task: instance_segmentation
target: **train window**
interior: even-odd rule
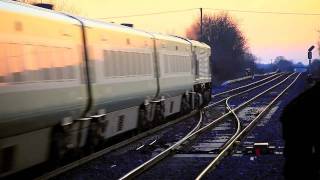
[[[172,56],[173,64],[173,72],[177,72],[178,70],[178,69],[177,65],[178,67],[177,56],[175,55]]]
[[[120,76],[121,75],[120,70],[120,60],[121,56],[120,55],[120,51],[115,51],[115,56],[114,60],[115,64],[114,62],[115,67],[114,70],[115,71],[114,76]]]
[[[125,115],[121,115],[117,118],[120,118],[118,120],[118,124],[117,131],[119,131],[123,130],[124,123],[125,117]]]
[[[142,54],[143,56],[143,67],[145,76],[147,73],[148,75],[148,66],[147,62],[148,64],[147,54]]]
[[[192,69],[189,69],[188,65],[189,61],[189,57],[187,56],[185,56],[184,59],[184,68],[185,66],[184,72],[188,72]]]
[[[135,75],[136,73],[136,58],[135,53],[131,52],[128,53],[128,58],[130,62],[129,65],[130,63],[129,71],[130,69],[130,75]]]
[[[68,65],[70,65],[69,61],[71,61],[70,53],[70,49],[68,48],[64,48],[63,51],[63,55],[62,53],[63,59],[63,61],[61,65],[62,65],[61,69],[62,79],[70,79],[69,75],[70,77],[68,70],[69,72]]]
[[[56,48],[55,54],[56,53],[53,59],[52,60],[53,64],[52,62],[52,67],[55,67],[51,69],[54,69],[53,74],[55,78],[55,79],[60,80],[65,78],[63,72],[63,68],[65,64],[66,59],[65,57],[66,49],[64,48]]]
[[[182,63],[181,58],[181,56],[177,56],[177,61],[176,59],[177,63],[177,72],[181,72],[182,69],[180,68],[182,68],[181,63]]]
[[[24,59],[26,74],[26,81],[33,81],[37,80],[37,73],[36,75],[37,69],[37,65],[35,57],[34,49],[35,49],[33,45],[25,45],[23,46],[24,52]]]
[[[139,53],[139,57],[140,71],[140,75],[141,75],[145,74],[144,59],[143,53]]]
[[[140,73],[140,69],[139,58],[139,54],[137,53],[133,53],[133,58],[135,62],[134,66],[135,70],[135,75],[139,75]]]
[[[132,55],[132,59],[134,62],[134,74],[132,75],[138,75],[139,73],[139,67],[137,66],[139,66],[138,62],[139,64],[139,59],[137,58],[139,58],[137,53],[133,52]]]
[[[177,72],[177,56],[175,55],[172,56],[173,64],[173,72]]]
[[[187,70],[187,66],[186,68],[187,64],[186,65],[187,61],[186,59],[187,57],[186,56],[182,56],[181,62],[182,61],[181,63],[182,67],[182,72],[186,72]]]
[[[139,53],[139,57],[140,71],[140,75],[146,74],[145,73],[144,58],[144,54],[143,53]]]
[[[120,53],[120,57],[119,62],[120,66],[119,70],[120,76],[125,76],[127,72],[126,69],[126,57],[124,53],[125,52],[120,52],[119,55]]]
[[[128,61],[128,74],[130,75],[134,75],[135,72],[134,65],[135,64],[134,61],[131,56],[133,54],[131,53],[127,53]]]
[[[192,58],[193,57],[189,56],[187,58],[187,67],[189,73],[192,68]]]
[[[112,54],[110,61],[111,59],[111,63],[109,63],[113,66],[111,66],[113,71],[112,74],[112,76],[116,76],[117,72],[117,58],[116,60],[117,56],[117,52],[115,51],[111,51],[111,56]]]
[[[40,73],[42,77],[41,76],[42,80],[50,80],[50,69],[48,68],[42,68],[41,71],[41,73]]]
[[[108,71],[109,63],[110,63],[109,56],[110,52],[105,50],[103,52],[103,57],[104,69],[103,67],[104,71],[104,75],[107,77],[111,76],[110,75],[110,71]]]
[[[112,51],[109,51],[109,54],[107,58],[109,57],[110,58],[106,61],[109,62],[106,64],[109,64],[108,69],[109,73],[107,73],[111,76],[114,76],[115,72],[115,55],[114,53],[116,52]]]
[[[47,48],[46,46],[45,51],[46,56],[47,54],[47,60],[46,58],[47,64],[47,68],[49,71],[49,79],[47,80],[59,80],[63,78],[63,73],[61,69],[63,65],[61,64],[61,60],[63,60],[63,53],[64,53],[61,48]]]
[[[165,72],[169,73],[170,71],[170,67],[171,65],[169,59],[169,55],[164,55],[164,59],[166,63],[164,68]]]
[[[11,73],[13,82],[22,82],[23,80],[24,65],[23,58],[22,49],[22,45],[16,44],[8,44],[6,51],[8,52],[7,56],[8,60],[9,70]]]
[[[140,53],[140,58],[141,72],[140,74],[142,75],[146,74],[145,60],[144,55],[143,53]]]
[[[111,77],[113,74],[113,62],[112,53],[114,52],[110,51],[104,50],[104,66],[105,76],[107,77]]]
[[[49,77],[45,78],[45,76],[49,76],[47,75],[49,74],[45,75],[46,74],[44,69],[46,68],[46,61],[43,60],[44,57],[45,59],[44,50],[42,46],[37,46],[36,48],[35,46],[34,52],[36,57],[36,61],[38,65],[39,71],[38,69],[39,80],[45,80]]]
[[[56,79],[60,80],[63,79],[64,79],[63,68],[61,67],[56,67],[55,69],[56,77],[55,75]]]
[[[124,60],[123,62],[124,64],[123,69],[125,77],[126,76],[130,75],[129,72],[129,60],[130,60],[127,54],[127,52],[123,52],[123,56]]]
[[[113,76],[125,76],[144,75],[151,74],[152,71],[150,54],[142,53],[131,52],[117,51],[104,51],[104,67],[105,75],[106,77]]]
[[[75,67],[79,65],[79,63],[77,61],[77,56],[75,56],[75,50],[73,49],[69,49],[68,51],[68,55],[69,61],[68,59],[68,64],[67,69],[68,67],[69,78],[72,79],[76,79],[76,74]]]
[[[197,57],[194,59],[196,59],[195,62],[195,77],[198,78],[199,78],[199,62]]]
[[[104,63],[103,68],[105,77],[109,77],[110,75],[109,67],[110,65],[110,51],[104,50],[103,53],[103,65]]]
[[[148,54],[146,55],[147,57],[147,72],[149,75],[152,74],[152,70],[151,61],[151,57],[150,56],[152,55]]]
[[[146,54],[146,62],[147,70],[147,74],[150,75],[152,70],[150,56],[150,54]]]

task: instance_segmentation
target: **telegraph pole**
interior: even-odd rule
[[[200,8],[200,41],[202,41],[203,33],[203,26],[202,28],[203,24],[202,19],[203,19],[202,8]]]

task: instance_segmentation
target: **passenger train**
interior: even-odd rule
[[[168,116],[187,113],[208,103],[211,98],[211,81],[210,60],[211,48],[203,43],[179,37],[143,31],[128,27],[84,18],[11,1],[2,0],[0,4],[0,150],[0,178],[22,170],[48,161],[52,159],[62,159],[76,151],[95,147],[107,140],[128,132],[147,130],[168,121]]]

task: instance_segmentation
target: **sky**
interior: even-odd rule
[[[221,12],[213,9],[224,9],[226,13],[230,10],[285,12],[320,14],[320,0],[115,0],[41,0],[44,2],[53,2],[64,6],[66,8],[72,7],[83,16],[108,22],[123,23],[133,23],[135,28],[151,31],[186,36],[186,30],[200,15],[198,8],[209,8],[202,11],[206,14],[212,14]],[[236,19],[242,31],[247,38],[251,53],[258,57],[260,63],[269,63],[277,57],[281,55],[295,62],[299,62],[307,63],[307,50],[312,44],[317,46],[317,42],[320,38],[320,15],[300,15],[249,13],[229,11],[229,14]],[[192,9],[188,11],[148,16],[140,16],[116,18],[119,16],[123,16],[139,14],[145,14],[157,12],[181,10]],[[314,58],[319,58],[318,50],[314,50]]]

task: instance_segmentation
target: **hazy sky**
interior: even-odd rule
[[[109,18],[111,17],[167,11],[197,8],[211,8],[215,9],[261,11],[285,12],[308,13],[320,14],[320,0],[65,0],[65,2],[68,6],[72,6],[79,11],[85,16],[92,18],[106,18],[105,21],[119,23],[133,23],[135,28],[165,33],[174,34],[185,36],[186,29],[199,15],[199,10],[192,10],[185,12],[148,16],[129,17],[119,18]],[[306,62],[306,51],[310,45],[316,45],[317,40],[320,39],[320,16],[267,14],[251,13],[230,12],[231,15],[237,19],[241,29],[247,37],[251,52],[260,58],[262,62],[268,63],[278,55],[282,55],[290,59]],[[204,13],[216,13],[220,11],[204,10]],[[318,59],[319,55],[316,50],[313,56]],[[61,3],[63,0],[54,0]]]

